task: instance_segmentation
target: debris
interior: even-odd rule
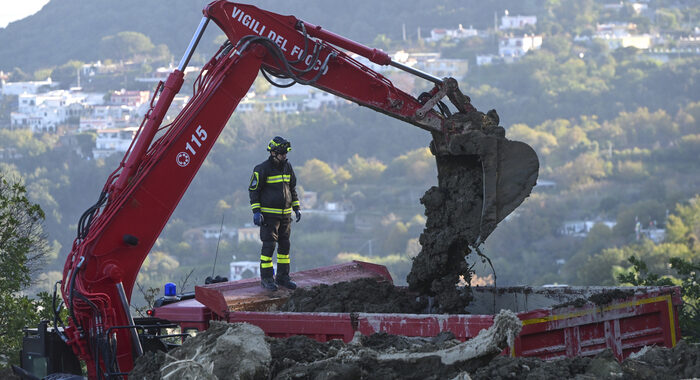
[[[510,312],[500,312],[492,327],[481,331],[476,338],[461,343],[447,333],[431,338],[403,337],[382,333],[365,336],[359,335],[349,344],[336,339],[323,344],[305,336],[285,338],[263,337],[261,330],[251,325],[212,322],[212,328],[186,340],[182,347],[167,353],[148,353],[138,360],[129,378],[152,380],[183,378],[232,379],[359,379],[496,379],[558,379],[650,379],[657,380],[695,378],[700,371],[700,346],[680,341],[674,349],[649,347],[619,363],[608,349],[593,357],[578,357],[547,361],[541,359],[503,356],[498,354],[520,330],[520,321]]]
[[[163,379],[257,379],[268,377],[271,360],[271,354],[263,331],[258,327],[244,323],[231,324],[224,322],[212,321],[208,329],[194,337],[187,339],[182,346],[168,352],[148,353],[137,360],[129,378],[150,380]]]

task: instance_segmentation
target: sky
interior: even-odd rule
[[[25,18],[26,17],[32,15],[41,9],[50,0],[0,0],[0,28],[6,27],[8,23]]]

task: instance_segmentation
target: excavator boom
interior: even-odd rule
[[[528,195],[534,184],[538,167],[536,154],[527,152],[530,162],[509,159],[510,146],[532,150],[524,144],[506,140],[495,116],[482,114],[475,110],[452,77],[441,79],[395,62],[385,53],[362,45],[295,18],[261,10],[253,6],[217,0],[203,10],[204,16],[178,68],[158,87],[135,141],[119,167],[108,179],[98,200],[81,218],[77,237],[65,265],[61,291],[71,316],[63,338],[86,363],[90,378],[124,378],[141,352],[137,329],[129,312],[129,302],[139,269],[166,223],[230,117],[260,71],[270,80],[282,85],[297,83],[310,85],[419,127],[433,134],[432,152],[437,156],[439,176],[444,176],[453,156],[480,162],[483,173],[483,193],[478,201],[482,222],[477,241],[485,239],[500,221]],[[195,83],[195,94],[171,124],[161,125],[166,112],[183,83],[183,72],[204,30],[210,21],[216,23],[229,39],[203,68]],[[393,66],[434,83],[433,90],[416,97],[396,88],[391,81],[352,57],[350,51],[379,64]],[[509,179],[500,174],[505,173],[525,180],[517,191],[498,191]],[[457,111],[454,115],[443,102],[444,97],[448,99]]]

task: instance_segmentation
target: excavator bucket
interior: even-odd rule
[[[525,143],[506,139],[504,129],[498,126],[498,117],[494,109],[487,114],[476,111],[453,114],[448,121],[448,126],[454,133],[447,136],[434,136],[444,142],[436,149],[435,139],[433,148],[436,155],[440,187],[446,191],[448,200],[452,198],[455,203],[451,211],[454,222],[478,227],[478,231],[473,228],[469,244],[477,246],[491,234],[498,224],[528,197],[536,183],[539,167],[538,157],[533,149]]]

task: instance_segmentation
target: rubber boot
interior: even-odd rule
[[[277,291],[278,287],[272,277],[263,277],[265,278],[261,278],[261,286],[266,289],[272,291]]]
[[[278,273],[276,277],[275,278],[275,283],[280,286],[291,290],[295,290],[297,288],[297,284],[293,281],[291,279],[289,275],[285,273]]]

